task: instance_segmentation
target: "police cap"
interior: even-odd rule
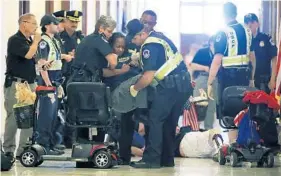
[[[256,14],[252,13],[250,13],[244,16],[244,23],[247,24],[251,22],[259,22],[258,17],[257,18]]]
[[[48,15],[44,15],[41,19],[40,26],[43,26],[48,25],[52,23],[56,25],[60,23],[59,22],[58,19],[51,15],[47,14]]]
[[[80,16],[83,16],[83,13],[81,11],[74,10],[66,12],[66,18],[70,20],[70,21],[74,21],[79,22],[80,20]]]
[[[141,32],[144,27],[144,25],[139,21],[141,20],[136,19],[132,19],[134,20],[129,21],[126,27],[128,32],[128,35],[133,36],[134,36],[138,33]]]
[[[66,11],[65,10],[61,10],[61,11],[54,12],[53,15],[55,17],[60,21],[64,20],[66,17]]]

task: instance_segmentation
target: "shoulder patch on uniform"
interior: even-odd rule
[[[150,56],[150,51],[147,49],[145,49],[142,54],[144,55],[142,56],[146,59],[148,59]]]
[[[47,42],[43,41],[41,41],[39,45],[40,49],[42,49],[46,48],[47,44]]]
[[[216,37],[216,42],[219,42],[221,39],[221,34],[218,34]]]
[[[272,38],[271,37],[269,41],[272,46],[275,46],[275,41],[274,43]]]

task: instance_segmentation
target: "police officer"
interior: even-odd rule
[[[77,46],[81,41],[84,37],[81,30],[77,31],[76,30],[80,21],[80,17],[84,14],[82,12],[75,10],[72,11],[67,11],[66,14],[65,22],[64,26],[65,30],[62,32],[60,34],[61,39],[64,46],[65,52],[67,54],[74,55],[75,50]],[[69,62],[67,63],[63,61],[63,74],[66,78],[67,81],[71,73],[71,68],[72,62]],[[64,84],[64,89],[66,88]]]
[[[174,167],[174,150],[175,132],[179,117],[182,112],[182,107],[192,93],[191,81],[182,57],[175,46],[170,39],[163,35],[152,31],[148,28],[144,27],[135,35],[134,42],[138,45],[142,45],[141,52],[141,63],[143,70],[143,75],[135,84],[130,87],[130,92],[133,97],[135,97],[141,89],[145,88],[150,85],[156,87],[157,92],[153,100],[149,114],[149,125],[150,129],[148,139],[148,143],[141,161],[133,163],[131,163],[131,166],[137,168],[158,168],[162,166],[167,167]]]
[[[5,126],[3,146],[6,155],[10,157],[14,157],[14,153],[16,148],[16,138],[17,128],[16,121],[13,110],[13,105],[16,104],[16,100],[15,95],[16,91],[15,82],[28,82],[31,88],[34,89],[36,85],[35,84],[36,73],[35,68],[35,61],[34,56],[37,50],[38,44],[41,39],[41,34],[35,32],[38,27],[35,15],[31,14],[25,14],[20,17],[18,21],[19,25],[19,29],[16,34],[15,34],[9,38],[7,48],[6,69],[7,67],[4,88],[4,93],[5,109],[7,113],[7,116],[5,120]],[[22,129],[20,135],[20,139],[18,148],[16,154],[17,157],[22,153],[23,147],[32,133],[32,129]],[[33,41],[31,36],[34,36]]]
[[[109,45],[108,40],[111,36],[116,26],[116,22],[109,16],[102,16],[98,20],[96,24],[94,33],[89,35],[84,38],[78,46],[75,53],[75,57],[72,68],[72,74],[69,82],[100,82],[102,79],[102,69],[106,67],[110,69],[114,69],[117,64],[117,55],[113,53],[113,48]],[[88,129],[78,129],[77,134],[77,138],[86,138],[87,140],[88,134]],[[98,135],[96,140],[102,141],[104,140],[104,136],[102,131],[98,131]],[[70,121],[75,119],[69,119]],[[73,140],[77,140],[74,137]]]
[[[215,43],[215,55],[211,65],[208,81],[208,96],[213,100],[213,94],[212,85],[216,77],[219,70],[220,70],[218,77],[219,84],[218,89],[220,95],[225,88],[231,86],[249,86],[254,87],[255,60],[255,56],[252,45],[252,35],[250,29],[236,21],[237,11],[236,7],[233,3],[229,2],[224,4],[223,8],[223,12],[225,20],[227,24],[227,28],[223,31],[219,32],[216,36]],[[219,105],[221,101],[221,97],[218,97]]]
[[[273,90],[276,82],[277,62],[277,48],[275,44],[273,42],[271,36],[268,35],[259,31],[259,22],[258,18],[255,14],[251,13],[250,13],[244,16],[244,23],[251,29],[253,36],[253,45],[256,57],[256,62],[255,81],[255,85],[257,88],[261,88],[261,83],[264,83],[265,85],[266,92]]]
[[[64,27],[65,29],[64,31],[60,33],[60,35],[64,48],[65,55],[66,54],[68,54],[74,57],[75,51],[79,43],[83,40],[84,36],[80,30],[76,32],[78,25],[79,21],[80,23],[80,18],[83,14],[82,12],[75,10],[71,11],[67,11],[66,14]],[[64,90],[66,93],[66,85],[68,81],[71,74],[71,66],[73,61],[69,62],[67,62],[63,61],[63,65],[62,70],[63,75],[66,79],[63,85]],[[67,148],[71,148],[72,146],[74,136],[73,131],[75,130],[70,127],[65,127],[65,132],[64,141]]]
[[[40,25],[43,33],[42,35],[42,39],[39,44],[37,55],[37,58],[43,62],[52,62],[52,66],[47,70],[49,71],[43,70],[40,71],[40,77],[38,81],[38,85],[53,86],[53,82],[61,81],[62,75],[61,71],[62,65],[61,49],[59,41],[53,36],[58,32],[58,26],[59,21],[54,17],[50,15],[46,15],[42,17]],[[37,143],[43,146],[46,150],[46,155],[58,155],[64,152],[56,148],[55,147],[56,143],[54,142],[53,135],[53,126],[54,122],[57,117],[58,107],[58,102],[57,100],[59,92],[54,92],[56,93],[51,93],[46,96],[39,97],[38,123],[38,127],[37,125],[39,135],[37,139]],[[58,87],[58,91],[62,91],[62,87]]]

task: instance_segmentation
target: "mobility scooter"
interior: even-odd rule
[[[220,165],[225,165],[228,161],[232,167],[238,166],[242,162],[257,162],[257,166],[262,167],[265,163],[267,167],[273,167],[274,163],[274,156],[272,150],[269,148],[262,146],[262,144],[254,139],[254,134],[255,122],[260,123],[265,122],[269,118],[273,118],[273,111],[266,106],[258,104],[245,103],[241,100],[244,98],[245,92],[257,91],[257,89],[245,86],[231,86],[233,87],[228,87],[223,91],[219,108],[219,122],[221,127],[228,130],[231,129],[237,129],[234,123],[234,118],[239,112],[248,108],[249,122],[249,126],[251,129],[251,133],[250,137],[246,139],[248,143],[242,145],[236,142],[236,143],[228,145],[223,144],[220,148],[218,154],[218,161]]]
[[[36,89],[37,98],[34,107],[34,116],[29,120],[32,120],[33,132],[31,139],[31,143],[26,146],[20,156],[20,161],[23,166],[28,167],[36,167],[40,165],[45,161],[49,160],[54,161],[76,161],[76,163],[86,163],[91,166],[103,169],[110,168],[117,165],[117,148],[115,142],[96,142],[92,140],[93,135],[91,129],[96,128],[101,129],[108,128],[108,122],[113,116],[111,110],[111,104],[110,89],[102,83],[86,82],[74,82],[67,85],[66,125],[77,128],[89,128],[89,136],[88,140],[78,141],[72,147],[71,157],[62,155],[56,156],[46,154],[44,147],[36,143],[36,138],[40,135],[36,132],[37,122],[37,111],[36,107],[39,97],[47,95],[49,93],[54,93],[56,90],[56,86],[52,87],[38,86]]]

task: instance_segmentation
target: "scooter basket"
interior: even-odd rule
[[[208,106],[206,106],[195,103],[195,109],[197,114],[198,120],[199,121],[204,121],[205,120]]]
[[[19,129],[26,129],[31,128],[33,127],[34,119],[33,121],[34,111],[34,106],[32,103],[32,105],[14,106],[13,111],[14,109],[14,117],[15,115],[17,125]]]

